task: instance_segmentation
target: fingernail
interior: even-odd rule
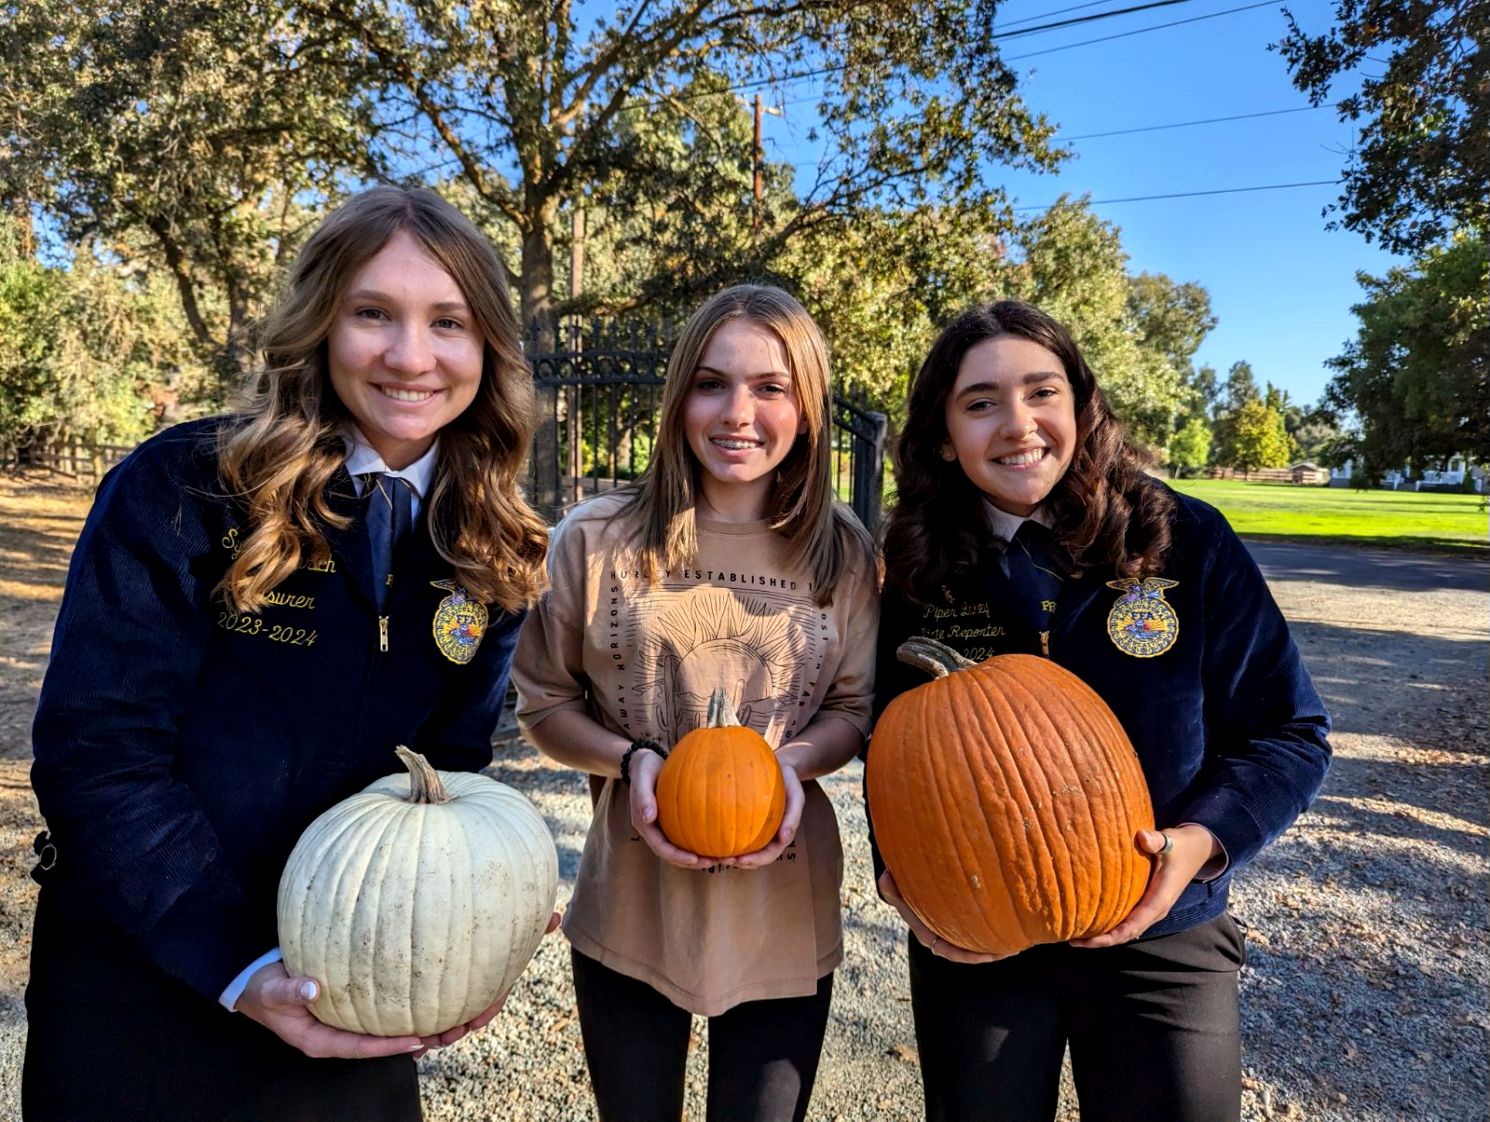
[[[298,987],[298,994],[301,999],[308,1002],[313,1000],[317,997],[318,989],[315,982],[307,979],[302,981]]]
[[[425,1046],[421,1043],[411,1046],[406,1050],[411,1053],[419,1051]]]

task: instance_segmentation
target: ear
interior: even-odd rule
[[[799,418],[799,424],[797,430],[797,436],[806,435],[809,430],[809,424],[805,414]]]
[[[946,439],[943,443],[940,450],[941,457],[947,462],[955,462],[958,457],[950,439]]]

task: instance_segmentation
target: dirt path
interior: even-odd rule
[[[1410,587],[1384,570],[1377,581],[1357,563],[1334,570],[1266,554],[1270,580],[1336,722],[1334,768],[1315,808],[1243,876],[1233,895],[1234,910],[1250,927],[1250,964],[1243,974],[1245,1118],[1377,1122],[1406,1118],[1467,1122],[1487,1117],[1487,951],[1486,767],[1490,754],[1485,705],[1488,595],[1483,562],[1451,562],[1478,566],[1478,577]],[[0,1120],[18,1118],[19,1063],[25,1028],[22,1004],[34,886],[26,875],[40,819],[28,785],[29,727],[69,553],[89,504],[86,491],[43,481],[0,478]],[[810,1117],[851,1122],[919,1118],[920,1097],[899,926],[872,891],[855,767],[827,780],[845,837],[847,960],[836,981],[833,1021]],[[586,1119],[591,1112],[563,944],[549,939],[503,1015],[486,1033],[422,1060],[427,1115],[433,1119]],[[566,897],[589,816],[582,782],[516,742],[499,746],[494,773],[533,796],[559,842]],[[689,1117],[701,1118],[703,1041],[690,1060]]]

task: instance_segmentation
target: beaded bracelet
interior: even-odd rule
[[[623,783],[629,788],[631,784],[630,775],[630,763],[632,755],[640,750],[649,750],[655,753],[665,760],[668,755],[667,751],[655,741],[648,738],[639,738],[630,745],[621,758],[620,767],[620,777]]]

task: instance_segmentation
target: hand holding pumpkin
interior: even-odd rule
[[[1159,830],[1139,830],[1133,842],[1139,854],[1154,860],[1155,866],[1144,892],[1129,914],[1108,932],[1090,938],[1071,940],[1069,945],[1085,948],[1102,948],[1132,941],[1167,916],[1175,901],[1206,865],[1223,851],[1217,839],[1208,829],[1196,823]],[[1172,841],[1172,849],[1161,855],[1167,834]]]
[[[265,965],[251,975],[236,1005],[237,1010],[261,1024],[310,1057],[364,1059],[420,1051],[424,1044],[418,1036],[382,1037],[349,1032],[326,1025],[312,1015],[307,1006],[321,993],[319,984],[308,977],[290,977],[282,961]]]
[[[877,884],[881,897],[896,908],[918,942],[938,956],[954,962],[966,964],[980,964],[996,961],[1005,956],[980,953],[957,946],[938,936],[913,912],[900,894],[892,874],[887,869],[879,878]]]
[[[630,766],[630,803],[632,824],[642,839],[659,858],[671,864],[684,868],[695,869],[704,867],[711,863],[701,856],[678,847],[668,840],[657,823],[656,782],[664,761],[660,756],[651,751],[639,751],[632,758]]]
[[[785,801],[781,824],[773,838],[766,846],[756,851],[723,860],[723,864],[746,869],[763,867],[776,861],[794,838],[799,825],[805,802],[805,795],[800,778],[794,766],[780,759],[778,754],[778,758],[785,792]]]

